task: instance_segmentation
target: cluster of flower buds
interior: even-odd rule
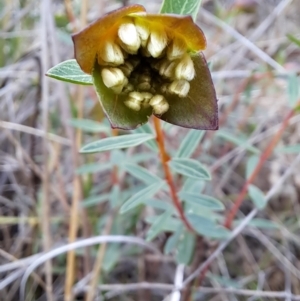
[[[162,115],[169,109],[169,105],[164,95],[175,94],[182,98],[187,96],[190,88],[189,82],[194,78],[195,74],[194,64],[190,56],[187,52],[187,46],[181,38],[177,37],[172,39],[163,28],[152,28],[147,24],[138,19],[124,21],[118,28],[116,37],[112,40],[104,43],[98,57],[98,62],[102,69],[101,73],[103,81],[106,87],[111,89],[117,94],[125,93],[129,95],[124,102],[126,106],[135,111],[139,111],[142,108],[150,105],[153,109],[154,114]]]
[[[185,119],[183,126],[195,127],[200,123],[207,123],[208,129],[215,120],[210,121],[202,111],[194,106],[199,106],[200,102],[192,99],[199,97],[202,103],[206,98],[201,96],[204,91],[197,91],[203,87],[208,91],[207,99],[213,97],[211,104],[204,109],[216,113],[216,103],[215,94],[208,69],[204,58],[200,52],[206,45],[206,40],[201,30],[189,16],[163,15],[152,15],[146,14],[145,9],[139,5],[133,5],[113,12],[96,21],[73,37],[76,59],[83,71],[93,75],[95,85],[102,105],[113,126],[114,120],[124,128],[130,128],[144,122],[152,113],[169,122],[177,124],[177,119],[181,122],[183,112],[181,103],[187,102]],[[199,85],[196,80],[203,77],[203,83]],[[197,114],[203,120],[197,121]],[[126,107],[127,111],[123,108],[120,102]],[[188,115],[193,114],[192,120]],[[140,113],[140,118],[135,115]]]

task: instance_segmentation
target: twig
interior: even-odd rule
[[[135,244],[148,249],[157,254],[162,254],[154,245],[150,244],[139,238],[135,237],[125,236],[120,235],[112,236],[107,236],[97,236],[67,244],[52,250],[42,255],[35,260],[29,265],[24,274],[20,286],[20,300],[24,300],[25,294],[26,285],[28,278],[33,271],[39,266],[45,262],[57,256],[78,248],[82,248],[93,245],[103,243],[124,243]]]
[[[92,274],[90,288],[88,292],[87,299],[87,301],[93,301],[94,299],[95,290],[97,289],[97,284],[101,274],[101,269],[103,264],[103,260],[105,255],[107,245],[108,244],[104,243],[99,246],[97,257]],[[108,235],[110,232],[112,227],[115,214],[115,212],[111,212],[113,213],[108,217],[103,233],[103,235]]]
[[[173,179],[172,174],[168,165],[169,157],[166,151],[164,143],[164,137],[159,118],[154,117],[153,119],[154,121],[154,125],[156,133],[156,138],[158,145],[160,153],[161,162],[163,167],[166,179],[167,182],[170,189],[170,192],[173,202],[174,205],[177,210],[182,221],[188,230],[193,232],[193,230],[190,224],[186,218],[184,212],[177,194],[176,188]]]
[[[51,247],[52,241],[51,237],[50,220],[50,201],[49,197],[50,193],[49,184],[48,155],[48,144],[46,139],[44,139],[43,148],[43,152],[44,168],[42,182],[42,191],[43,195],[42,206],[42,219],[43,241],[43,247],[45,252],[49,251]],[[44,0],[41,3],[42,37],[41,66],[41,74],[45,74],[49,66],[48,56],[47,23],[47,16],[49,12],[50,8],[49,0]],[[42,84],[42,101],[43,111],[42,115],[43,119],[43,129],[46,134],[48,131],[48,125],[49,121],[48,118],[49,88],[48,79],[43,75],[41,80]],[[52,274],[52,265],[51,261],[45,262],[46,285],[47,287],[46,292],[47,300],[51,301],[55,299],[53,299]]]
[[[227,216],[224,224],[226,228],[231,228],[232,223],[234,218],[244,199],[247,193],[249,185],[253,182],[256,177],[261,169],[264,163],[269,157],[271,155],[274,148],[276,146],[289,123],[290,119],[292,118],[295,113],[295,109],[292,109],[287,115],[283,121],[279,130],[268,145],[267,147],[260,157],[258,162],[255,168],[247,180],[238,196],[235,201],[234,206],[230,211]]]

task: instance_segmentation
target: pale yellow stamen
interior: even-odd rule
[[[167,35],[164,31],[160,30],[152,30],[150,34],[149,40],[147,45],[147,49],[151,56],[155,58],[159,57],[163,52],[167,45]]]
[[[149,28],[144,24],[143,24],[136,20],[135,25],[136,25],[136,29],[140,38],[141,42],[141,44],[144,48],[147,44],[148,38],[149,38],[150,34]]]
[[[114,92],[118,94],[121,93],[122,90],[124,86],[128,83],[128,79],[126,78],[124,74],[120,69],[110,67],[112,68],[103,68],[101,72],[101,74],[103,81],[104,85],[108,88],[111,88]]]
[[[142,103],[144,108],[146,108],[150,107],[150,104],[149,103],[151,99],[153,96],[154,95],[148,92],[143,92],[141,93],[143,97],[143,103]]]
[[[186,97],[190,89],[190,85],[188,81],[184,80],[175,80],[168,86],[168,90],[169,92],[177,95],[180,97]]]
[[[169,78],[174,78],[175,76],[175,74],[176,62],[171,62],[168,60],[163,60],[159,68],[159,74],[162,76]]]
[[[125,105],[131,109],[135,111],[139,111],[141,108],[142,102],[144,98],[142,94],[139,92],[134,91],[134,92],[129,93],[128,97],[124,102]]]
[[[167,57],[169,60],[173,60],[181,58],[186,52],[186,44],[183,39],[179,38],[174,38],[171,44],[168,46],[167,51]]]
[[[123,49],[127,52],[131,54],[136,54],[141,44],[140,38],[138,34],[137,30],[134,24],[132,23],[123,23],[119,28],[118,32],[118,36],[121,42],[120,44]]]
[[[110,42],[106,41],[101,52],[99,52],[99,56],[104,62],[109,64],[112,65],[119,65],[124,63],[124,57],[123,53],[121,49],[117,44]],[[99,62],[100,64],[102,63],[100,62]]]
[[[149,103],[153,108],[153,110],[154,114],[161,115],[168,111],[169,107],[169,105],[165,98],[161,95],[154,95],[156,96],[152,97]]]
[[[175,72],[175,77],[178,79],[184,79],[188,81],[190,81],[193,79],[195,75],[195,71],[193,62],[190,56],[191,55],[185,54],[176,67]]]

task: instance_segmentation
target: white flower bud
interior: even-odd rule
[[[119,68],[115,68],[111,67],[112,68],[104,68],[102,69],[101,74],[103,81],[104,85],[108,88],[111,88],[114,92],[118,94],[121,93],[121,92],[123,88],[128,82],[128,80],[123,73]]]
[[[152,97],[149,103],[153,108],[153,110],[154,114],[161,115],[168,111],[169,107],[169,105],[165,98],[161,95],[154,95],[156,96]]]
[[[138,34],[137,30],[134,24],[132,23],[124,23],[119,27],[118,32],[118,36],[121,42],[121,47],[127,52],[131,54],[136,54],[141,44],[140,38]]]
[[[135,26],[136,24],[136,29],[140,38],[141,42],[141,44],[144,48],[147,44],[147,43],[150,33],[149,28],[145,25],[147,24],[143,24],[137,20],[136,19]]]
[[[147,45],[147,49],[149,53],[150,53],[152,57],[156,58],[160,56],[166,47],[167,45],[167,35],[164,31],[156,30],[152,30],[150,34],[150,37]]]
[[[129,93],[128,97],[124,102],[125,105],[129,108],[135,111],[139,111],[141,109],[142,103],[142,102],[144,98],[142,94],[142,93],[134,91],[134,92]]]
[[[195,71],[193,62],[191,58],[188,54],[185,54],[178,64],[177,65],[175,71],[175,77],[178,79],[184,79],[188,81],[190,81],[194,78],[195,74]]]
[[[159,70],[159,74],[162,76],[169,78],[174,78],[175,76],[175,71],[176,65],[177,63],[175,61],[171,62],[168,60],[163,60],[160,66]]]
[[[168,90],[169,92],[177,95],[180,97],[186,97],[190,89],[190,85],[188,81],[184,80],[175,80],[168,86]]]
[[[122,65],[118,66],[118,68],[122,70],[122,71],[126,77],[129,77],[131,73],[134,69],[134,68],[130,61],[128,60]]]
[[[169,60],[173,60],[181,58],[186,52],[187,48],[186,49],[186,44],[183,39],[178,38],[174,38],[171,44],[168,46],[167,51],[167,57]]]
[[[143,92],[141,93],[143,97],[143,103],[142,103],[144,108],[146,108],[150,107],[150,104],[149,103],[151,99],[153,96],[154,95],[148,92]]]
[[[115,43],[113,43],[108,41],[106,42],[105,42],[103,47],[101,51],[98,54],[99,56],[105,63],[113,65],[120,65],[124,63],[124,56],[122,51],[120,47]],[[101,64],[101,62],[98,63]]]

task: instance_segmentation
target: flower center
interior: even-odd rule
[[[124,104],[132,110],[137,111],[151,106],[155,114],[162,115],[169,109],[168,96],[172,94],[182,98],[187,96],[190,88],[190,81],[195,77],[195,71],[193,62],[187,51],[186,45],[184,41],[178,37],[169,38],[165,31],[156,29],[151,29],[145,24],[141,24],[137,19],[135,22],[131,21],[121,24],[118,30],[118,34],[114,41],[105,43],[98,59],[98,62],[101,67],[101,75],[105,86],[117,94],[126,95]]]

